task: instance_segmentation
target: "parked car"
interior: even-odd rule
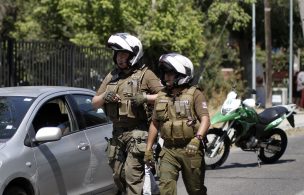
[[[7,195],[13,195],[17,194],[24,195],[39,195],[71,194],[75,195],[84,194],[107,193],[114,188],[114,182],[112,178],[112,172],[107,163],[107,158],[105,151],[107,144],[105,137],[111,137],[113,125],[105,114],[102,109],[94,110],[91,104],[91,100],[95,93],[94,91],[87,89],[67,87],[37,86],[29,86],[25,87],[16,87],[0,88],[0,194]]]

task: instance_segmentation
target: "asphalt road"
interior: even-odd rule
[[[207,170],[205,183],[208,189],[208,195],[304,195],[304,134],[297,133],[288,137],[288,144],[286,152],[277,163],[268,165],[264,164],[258,167],[256,154],[252,152],[244,152],[237,148],[232,150],[226,162],[219,168],[215,170]],[[178,182],[178,195],[183,195],[187,194],[182,181],[181,178]]]

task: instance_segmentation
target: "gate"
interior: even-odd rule
[[[66,43],[45,42],[37,41],[21,41],[8,40],[4,41],[0,41],[0,87],[28,85],[42,85],[65,86],[69,86],[95,89],[99,87],[101,81],[113,67],[112,54],[111,50],[105,48],[77,46],[72,44]]]

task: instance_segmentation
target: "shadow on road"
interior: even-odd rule
[[[258,163],[256,162],[251,163],[244,164],[238,163],[232,163],[228,165],[224,165],[220,167],[216,168],[217,169],[222,169],[235,168],[239,168],[254,167],[258,167]],[[285,160],[279,160],[276,162],[272,164],[275,164],[280,164],[293,162],[296,160],[294,159],[287,159]],[[271,164],[267,164],[261,163],[261,166],[264,166],[271,165]],[[207,168],[207,170],[212,170],[209,168]]]
[[[279,164],[293,162],[297,160],[295,159],[285,159],[283,160],[279,160],[274,164]]]

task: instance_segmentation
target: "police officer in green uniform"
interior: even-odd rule
[[[182,55],[174,53],[170,53],[161,56],[159,60],[159,68],[161,72],[161,79],[166,88],[159,92],[155,102],[151,125],[150,126],[146,150],[144,160],[149,166],[153,160],[152,146],[158,134],[159,129],[160,135],[164,141],[162,149],[159,155],[160,159],[159,171],[160,173],[160,195],[176,195],[177,191],[176,184],[181,170],[183,179],[188,194],[193,195],[203,195],[207,193],[207,189],[204,184],[205,172],[205,165],[202,140],[207,133],[210,123],[206,100],[202,92],[190,83],[193,77],[193,64],[188,58]]]
[[[106,76],[92,101],[94,107],[98,108],[102,107],[113,122],[113,136],[108,142],[107,152],[109,160],[109,164],[112,168],[114,181],[121,192],[125,192],[129,195],[134,194],[142,194],[144,171],[144,163],[143,159],[146,147],[146,142],[148,131],[148,109],[150,105],[153,105],[158,93],[163,87],[158,77],[147,67],[143,65],[141,61],[143,54],[142,44],[138,38],[127,33],[118,33],[111,36],[108,41],[108,46],[114,51],[113,60],[117,67]]]

